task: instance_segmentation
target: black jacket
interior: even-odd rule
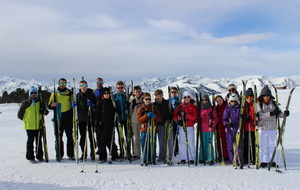
[[[90,102],[91,100],[93,104],[96,105],[96,99],[95,94],[94,94],[92,89],[86,89],[88,90],[84,93],[83,93],[80,91],[76,96],[76,98],[78,118],[79,121],[87,122],[89,120],[88,111],[89,108],[88,103],[88,99]],[[93,113],[93,111],[90,112]]]

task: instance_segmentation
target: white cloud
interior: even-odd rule
[[[107,15],[103,14],[99,14],[91,16],[85,20],[84,21],[87,25],[91,27],[102,28],[119,28],[121,25],[121,23],[115,19]]]
[[[273,33],[261,33],[259,34],[245,34],[234,36],[225,37],[221,38],[216,38],[210,41],[213,43],[220,44],[237,45],[249,44],[253,44],[257,43],[261,41],[268,40],[268,39],[273,37],[277,35]]]

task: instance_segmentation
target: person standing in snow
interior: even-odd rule
[[[271,91],[267,85],[265,85],[262,89],[259,97],[258,98],[257,111],[257,115],[259,118],[258,122],[259,142],[260,150],[259,148],[260,167],[264,168],[265,167],[269,164],[273,167],[277,166],[275,162],[270,163],[270,161],[274,150],[276,145],[277,130],[278,128],[277,121],[277,117],[289,116],[289,111],[287,110],[283,112],[278,108],[280,107],[276,107],[276,103],[274,102],[274,98],[271,93]]]
[[[176,110],[179,104],[178,90],[180,90],[176,88],[178,87],[171,87],[170,90],[171,96],[169,101],[171,101],[171,115],[172,117],[175,110]],[[178,137],[178,124],[172,119],[172,123],[171,121],[173,128],[173,149],[174,155],[175,157],[178,153],[179,148]]]
[[[195,101],[192,97],[191,93],[189,91],[185,91],[184,90],[182,103],[178,106],[176,110],[174,111],[173,118],[178,123],[179,127],[179,151],[181,162],[179,163],[184,164],[185,164],[187,159],[188,160],[190,164],[194,164],[195,156],[195,134],[194,125],[196,121],[197,115],[197,107],[198,106],[194,105]],[[186,141],[186,138],[183,125],[184,126],[186,126],[187,133],[188,149],[187,151]]]
[[[157,123],[158,132],[159,152],[158,158],[157,161],[160,162],[165,160],[165,140],[164,142],[165,136],[165,131],[166,127],[169,129],[169,126],[166,126],[167,120],[170,119],[169,106],[168,108],[169,102],[169,101],[164,99],[163,96],[163,92],[161,89],[157,89],[154,93],[155,97],[155,102],[153,103],[155,107],[159,110],[161,117],[161,121]],[[171,133],[169,134],[170,138],[167,143],[168,143],[168,154],[171,161],[172,156],[173,144],[173,140],[172,131],[169,132]],[[170,131],[169,130],[167,130],[168,132]]]
[[[151,103],[151,96],[149,93],[145,93],[142,95],[142,99],[143,103],[140,107],[137,112],[137,119],[140,124],[140,132],[141,130],[140,139],[143,156],[143,163],[148,165],[147,160],[152,164],[156,164],[156,140],[157,124],[161,119],[160,113],[158,109]],[[150,153],[149,138],[148,140],[146,139],[150,136],[149,125],[151,122],[151,118],[154,118],[155,134],[153,138],[154,140],[154,155],[151,155]],[[149,142],[147,144],[146,140]],[[152,111],[154,108],[154,112]],[[147,149],[145,148],[147,145]]]
[[[38,161],[44,162],[42,146],[41,138],[42,128],[40,121],[41,114],[46,115],[48,114],[48,111],[44,105],[40,100],[38,97],[38,93],[37,89],[32,86],[31,86],[29,90],[29,99],[23,102],[22,103],[19,109],[17,114],[18,118],[24,122],[24,130],[25,128],[27,134],[26,155],[26,159],[30,161],[30,163],[35,163],[34,148],[34,139],[36,143],[36,157]]]
[[[252,88],[248,88],[245,94],[246,99],[244,109],[243,117],[244,137],[244,143],[243,148],[244,146],[244,154],[243,152],[244,158],[244,163],[253,164],[255,163],[255,129],[256,125],[255,121],[254,104],[253,106],[254,100],[254,94]]]
[[[72,91],[70,90],[66,87],[68,81],[64,78],[60,78],[58,82],[58,88],[54,90],[56,90],[56,92],[52,93],[49,99],[48,108],[55,111],[55,110],[58,105],[59,118],[57,118],[57,115],[58,114],[54,114],[55,122],[55,130],[54,128],[55,139],[56,159],[59,163],[64,154],[64,146],[62,138],[63,136],[63,132],[67,133],[66,134],[67,140],[67,155],[69,158],[69,160],[75,160],[74,153],[73,129],[73,112],[71,104],[72,104]],[[57,119],[61,120],[60,121],[60,126],[58,126],[58,124]],[[56,99],[54,102],[54,97],[56,93]],[[59,146],[60,148],[60,153],[59,150]],[[60,138],[59,136],[60,133]]]
[[[227,151],[229,158],[230,163],[232,164],[234,161],[234,153],[236,141],[236,135],[238,128],[240,115],[239,98],[237,94],[233,93],[229,95],[229,103],[225,110],[224,110],[222,122],[226,126],[227,134],[226,132]],[[241,146],[239,146],[238,149],[239,159],[241,156]]]
[[[228,92],[226,96],[225,97],[225,101],[229,103],[228,100],[231,94],[234,93],[239,97],[239,95],[237,91],[237,88],[235,84],[229,84],[228,87]]]
[[[219,119],[218,122],[217,127],[216,127],[218,131],[217,131],[221,142],[220,146],[223,146],[221,147],[222,149],[223,155],[221,155],[226,163],[229,160],[227,151],[226,134],[226,126],[222,123],[223,115],[224,111],[228,104],[227,103],[220,94],[215,97],[216,104],[217,102],[216,108],[215,108]],[[218,153],[221,154],[221,153],[222,152]]]
[[[110,92],[109,88],[104,87],[106,88],[103,88],[102,98],[97,101],[95,109],[95,121],[99,126],[99,141],[97,141],[99,156],[99,163],[103,163],[107,161],[107,147],[110,152],[112,157],[111,156],[112,161],[121,161],[121,159],[119,159],[117,151],[117,147],[114,141],[115,137],[113,136],[115,121],[115,116],[116,110],[113,105],[112,100],[110,96]]]
[[[141,154],[140,137],[140,124],[137,120],[137,116],[136,114],[138,110],[142,103],[142,97],[143,93],[140,86],[134,86],[134,90],[132,98],[130,100],[130,105],[131,121],[133,136],[133,155],[132,160],[136,160],[140,158]]]
[[[94,93],[96,97],[97,101],[101,99],[102,98],[101,94],[102,96],[103,83],[104,85],[103,79],[99,77],[98,79],[97,77],[95,84],[96,82],[96,87],[97,87],[94,91]]]
[[[87,137],[86,133],[88,132],[89,139],[90,143],[90,156],[92,161],[95,161],[95,154],[94,150],[96,146],[95,145],[94,130],[91,128],[94,128],[93,121],[93,117],[92,112],[93,114],[93,109],[96,103],[96,97],[92,89],[88,88],[88,84],[85,80],[81,80],[79,84],[79,88],[80,88],[79,92],[76,96],[76,101],[72,102],[72,107],[78,106],[77,107],[78,118],[79,124],[80,142],[79,143],[81,148],[82,154],[82,155],[79,160],[81,161],[86,160],[87,154],[87,142],[86,137]],[[91,108],[90,113],[89,112],[89,108],[90,110]]]
[[[218,117],[216,111],[212,105],[210,101],[209,96],[206,94],[202,94],[201,97],[201,111],[200,116],[201,120],[202,134],[203,144],[200,145],[199,150],[199,163],[201,164],[207,161],[209,165],[213,165],[214,163],[214,154],[213,141],[213,137],[215,130],[215,128],[218,122]],[[204,155],[202,150],[202,149],[204,149]]]

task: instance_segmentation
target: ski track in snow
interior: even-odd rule
[[[18,104],[0,104],[0,117],[1,121],[0,140],[1,149],[0,164],[1,168],[0,173],[0,189],[30,189],[35,190],[48,189],[52,190],[65,189],[85,190],[94,189],[187,189],[220,189],[224,190],[241,189],[299,189],[300,167],[300,138],[299,128],[300,100],[297,98],[300,93],[298,89],[295,89],[290,106],[291,115],[287,118],[286,129],[283,143],[287,160],[287,170],[283,170],[282,159],[276,160],[280,165],[283,173],[279,174],[272,167],[270,172],[265,169],[256,170],[252,164],[248,169],[246,165],[243,170],[235,169],[230,165],[224,165],[216,164],[212,166],[206,165],[191,166],[190,169],[186,164],[169,166],[159,163],[155,166],[140,166],[141,160],[136,160],[131,164],[126,160],[122,162],[114,162],[110,166],[108,163],[98,164],[98,169],[99,173],[95,173],[96,167],[95,163],[88,157],[84,167],[84,172],[81,174],[82,167],[82,163],[77,164],[73,161],[67,160],[66,154],[63,160],[59,163],[55,161],[54,140],[53,128],[51,120],[52,116],[52,112],[46,117],[47,135],[49,154],[50,159],[49,163],[41,163],[31,164],[25,159],[26,139],[26,133],[23,127],[23,123],[17,118]],[[281,104],[280,108],[284,111],[289,89],[279,91],[279,100]],[[174,163],[177,163],[178,157],[176,157]]]

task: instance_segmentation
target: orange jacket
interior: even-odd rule
[[[148,112],[152,112],[152,104],[148,105],[146,105],[142,104],[140,108],[138,109],[137,114],[137,119],[140,124],[140,131],[142,132],[146,132],[147,130],[149,119],[149,117],[147,115]],[[156,115],[155,119],[154,117],[155,126],[158,126],[157,125],[157,123],[160,122],[161,118],[159,110],[154,106],[154,112]],[[156,132],[158,130],[157,127],[156,128]]]

